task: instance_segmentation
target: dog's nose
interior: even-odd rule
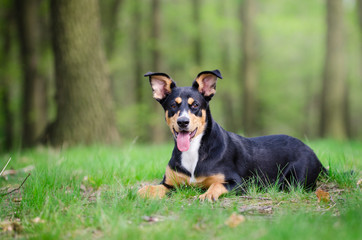
[[[177,119],[177,125],[178,123],[179,127],[184,128],[188,127],[190,120],[189,122],[189,118],[185,117],[181,117]]]

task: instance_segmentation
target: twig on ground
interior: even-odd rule
[[[16,191],[20,190],[20,189],[26,181],[31,174],[32,173],[28,173],[28,174],[19,187],[12,190],[6,193],[1,195],[1,196],[5,196],[10,194]]]
[[[251,199],[266,200],[273,200],[271,198],[263,197],[258,197],[244,196],[239,196],[240,198]]]
[[[2,170],[0,174],[0,177],[4,171],[11,160],[11,156],[8,161]]]

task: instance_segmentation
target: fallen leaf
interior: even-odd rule
[[[31,220],[33,221],[31,222],[36,223],[45,223],[45,220],[44,220],[39,217],[37,217]]]
[[[362,179],[359,179],[357,182],[357,186],[360,187],[362,186]]]
[[[151,223],[155,222],[159,222],[161,220],[159,218],[151,216],[143,216],[143,220],[147,222],[151,222]]]
[[[30,165],[28,166],[20,169],[14,170],[15,169],[5,170],[1,176],[1,177],[6,178],[11,175],[16,175],[22,172],[25,173],[31,172],[35,167],[32,165]]]
[[[20,233],[23,228],[20,224],[19,222],[11,221],[13,222],[7,221],[3,221],[5,222],[0,222],[0,228],[1,228],[3,232],[13,232]]]
[[[231,228],[235,228],[237,226],[241,223],[245,222],[245,217],[242,215],[236,213],[232,213],[232,214],[225,222],[225,224]]]
[[[22,199],[20,196],[19,198],[15,197],[11,200],[14,202],[21,202],[22,200]]]
[[[81,184],[80,189],[81,191],[86,192],[87,192],[87,189],[85,185]]]
[[[321,190],[323,189],[318,188],[315,193],[318,199],[318,202],[322,202],[320,201],[326,202],[326,203],[330,201],[330,194],[328,192]]]

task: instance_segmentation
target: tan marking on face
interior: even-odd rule
[[[138,190],[138,194],[143,198],[151,198],[156,199],[156,198],[160,199],[164,197],[169,190],[168,188],[161,184],[160,185],[152,186],[145,186]]]
[[[202,202],[203,201],[206,199],[211,202],[214,201],[218,200],[219,196],[228,192],[228,191],[222,183],[213,183],[205,193],[199,196],[199,198]]]
[[[168,117],[168,110],[166,110],[165,115],[166,122],[170,129],[173,134],[173,130],[174,128],[177,132],[178,131],[178,127],[177,120],[179,116],[180,112],[181,111],[179,111],[171,117]]]
[[[165,174],[165,182],[166,184],[171,186],[186,185],[190,182],[190,177],[184,174],[180,173],[177,172],[173,170],[168,166],[167,166]]]
[[[189,99],[188,97],[188,104],[191,105],[194,103],[194,99],[190,97]]]
[[[195,137],[202,133],[205,129],[206,123],[206,110],[202,110],[202,115],[203,116],[199,117],[193,114],[191,114],[190,110],[189,113],[190,119],[190,123],[189,127],[191,131],[196,130],[194,129],[198,128],[197,133],[196,131]]]
[[[181,104],[182,100],[182,98],[181,97],[177,97],[175,100],[175,101],[177,104]]]

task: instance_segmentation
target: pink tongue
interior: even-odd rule
[[[188,150],[190,146],[190,136],[188,132],[180,132],[177,137],[177,146],[180,151],[183,152]]]

